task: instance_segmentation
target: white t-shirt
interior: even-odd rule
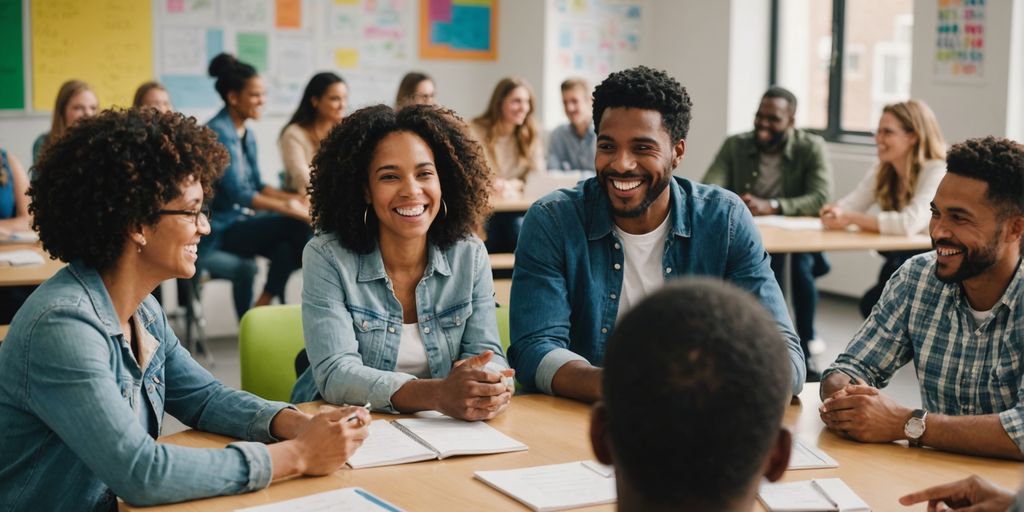
[[[419,378],[430,378],[429,364],[425,348],[419,330],[419,326],[416,322],[409,324],[403,324],[395,371],[413,375]]]
[[[653,231],[640,235],[629,234],[615,225],[614,229],[622,244],[624,256],[623,275],[623,282],[620,294],[617,320],[647,296],[663,286],[665,281],[664,273],[662,269],[665,243],[669,229],[669,216]]]
[[[988,317],[992,312],[993,308],[986,310],[982,311],[976,310],[968,304],[968,308],[975,322],[975,328],[980,327],[981,325]]]

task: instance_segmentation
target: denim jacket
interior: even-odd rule
[[[527,212],[517,247],[510,303],[510,360],[524,389],[552,393],[551,382],[558,368],[574,359],[601,366],[607,341],[615,325],[623,277],[624,257],[620,241],[615,234],[607,193],[596,177],[580,182],[575,188],[555,191],[533,204]],[[663,271],[666,279],[695,275],[721,277],[754,294],[772,315],[787,344],[793,369],[792,386],[794,396],[801,391],[806,371],[803,353],[792,327],[787,308],[750,213],[737,196],[718,187],[698,184],[675,176],[669,181],[671,229],[664,244]]]
[[[212,214],[211,223],[211,236],[204,238],[210,243],[242,215],[242,208],[252,208],[252,200],[254,195],[264,188],[258,164],[258,157],[255,134],[249,129],[244,140],[245,147],[243,152],[243,139],[238,135],[234,123],[225,107],[206,124],[215,132],[220,143],[224,145],[230,155],[230,161],[222,176],[215,186],[215,192],[211,207]],[[241,160],[245,157],[244,166]]]
[[[343,247],[336,234],[318,234],[306,246],[303,257],[302,315],[304,336],[311,367],[298,378],[292,396],[293,401],[308,401],[322,398],[333,404],[371,404],[372,409],[394,412],[390,396],[415,376],[395,372],[403,320],[402,306],[396,298],[377,246],[369,254],[358,254]],[[507,367],[497,330],[493,284],[489,258],[481,241],[474,237],[458,241],[444,251],[428,242],[428,259],[424,274],[415,290],[418,324],[427,355],[431,378],[445,378],[455,361],[491,350],[496,354],[491,361]]]
[[[191,358],[175,336],[156,300],[150,296],[134,313],[139,326],[157,340],[157,347],[143,373],[123,333],[109,296],[98,272],[84,265],[74,262],[38,288],[17,312],[0,352],[0,511],[27,510],[115,510],[117,496],[135,505],[149,505],[258,490],[269,485],[272,473],[270,454],[263,442],[273,441],[269,428],[272,418],[288,404],[265,401],[247,393],[226,388]],[[258,442],[236,442],[223,449],[202,449],[156,443],[165,410],[193,428]]]

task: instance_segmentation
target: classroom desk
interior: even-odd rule
[[[409,511],[496,510],[524,511],[526,507],[471,477],[474,470],[518,468],[594,458],[588,440],[589,406],[569,400],[541,395],[516,396],[508,411],[489,424],[527,444],[529,451],[465,457],[359,470],[343,469],[325,477],[292,479],[276,483],[256,493],[207,499],[161,507],[135,508],[122,503],[119,510],[200,511],[224,511],[274,502],[344,487],[359,486]],[[839,462],[840,467],[833,469],[788,471],[783,478],[788,481],[817,478],[840,477],[876,510],[924,510],[925,506],[903,509],[896,501],[899,496],[932,485],[962,478],[975,472],[1008,488],[1016,488],[1022,481],[1023,464],[908,447],[904,444],[862,444],[843,439],[825,430],[817,414],[818,384],[807,384],[801,396],[787,411],[786,422],[806,444],[819,446]],[[160,438],[161,442],[197,447],[221,447],[231,440],[217,435],[188,431]],[[607,505],[582,510],[614,510]],[[375,413],[374,418],[389,417]],[[304,404],[304,409],[316,404]],[[757,504],[754,510],[764,510]]]
[[[898,250],[924,250],[931,249],[931,241],[928,235],[898,236],[856,231],[846,231],[824,230],[820,231],[806,230],[790,230],[773,226],[757,225],[765,248],[770,253],[818,252],[835,251],[864,250],[893,251]]]
[[[49,255],[36,243],[27,243],[23,244],[0,244],[0,251],[29,249],[37,252],[43,256],[45,262],[41,265],[0,266],[0,286],[15,286],[38,285],[51,277],[58,271],[66,265],[62,262],[50,259]]]

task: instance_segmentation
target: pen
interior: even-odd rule
[[[357,413],[352,415],[344,421],[349,422],[358,419]],[[370,410],[371,405],[368,401],[366,404],[362,406],[368,413]]]

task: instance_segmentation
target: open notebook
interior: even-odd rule
[[[826,453],[815,446],[806,444],[797,439],[794,439],[791,452],[788,470],[812,469],[835,468],[839,466],[838,462]]]
[[[478,479],[524,504],[534,511],[543,512],[570,509],[615,502],[617,498],[614,471],[611,467],[591,461],[574,462],[508,470],[476,471],[473,475]]]
[[[363,489],[355,487],[350,487],[275,503],[235,510],[238,512],[402,512],[400,509]]]
[[[759,489],[758,498],[767,510],[773,512],[870,512],[870,507],[851,489],[840,478],[829,478],[781,483],[763,483]]]
[[[455,456],[498,453],[527,450],[527,446],[482,422],[468,422],[448,417],[432,418],[408,418],[391,421],[385,420],[374,420],[369,427],[369,437],[349,460],[348,465],[356,469],[407,463]]]

